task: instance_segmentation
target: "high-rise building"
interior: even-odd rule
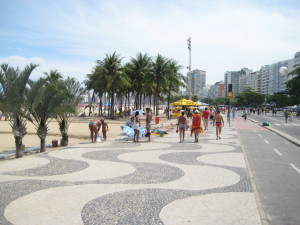
[[[206,85],[206,71],[199,70],[195,69],[197,70],[193,70],[187,74],[187,91],[189,94],[189,95],[201,97],[203,89]]]
[[[294,58],[294,65],[300,65],[300,52],[296,52],[298,53],[295,53]]]
[[[224,77],[225,94],[228,90],[228,84],[232,84],[233,97],[234,96],[235,97],[242,91],[240,90],[244,90],[246,86],[246,77],[243,77],[253,72],[251,70],[247,68],[244,68],[239,71],[229,71],[225,72]]]

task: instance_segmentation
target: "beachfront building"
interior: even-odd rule
[[[197,70],[193,70],[187,74],[187,93],[192,96],[198,96],[198,98],[202,98],[201,96],[204,88],[206,85],[206,71],[195,69]]]
[[[204,97],[201,99],[206,98],[214,99],[221,98],[225,98],[225,86],[223,81],[218,81],[220,82],[216,82],[213,86],[212,84],[209,88],[207,97],[202,96]]]
[[[286,92],[287,87],[286,85],[287,81],[293,78],[293,76],[288,76],[288,73],[292,71],[294,68],[294,59],[288,59],[290,60],[286,60],[275,63],[261,67],[260,71],[261,75],[261,93],[264,94],[269,94],[271,95],[275,93],[282,92]],[[279,71],[281,67],[285,67],[287,68],[287,72],[281,75]]]
[[[224,77],[225,93],[229,92],[228,91],[228,84],[232,84],[232,89],[234,97],[235,97],[239,94],[237,93],[243,92],[240,90],[244,90],[246,86],[246,79],[242,79],[243,76],[247,76],[249,74],[253,71],[247,68],[244,68],[239,71],[229,71],[225,72]]]

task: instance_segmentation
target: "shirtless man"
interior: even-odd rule
[[[108,130],[108,126],[106,122],[105,123],[104,119],[101,119],[102,127],[103,140],[106,141],[107,138],[106,133]]]
[[[101,126],[102,125],[100,120],[94,119],[89,122],[90,136],[93,144],[94,143],[95,143],[98,136],[99,131]]]
[[[179,130],[180,142],[181,144],[184,140],[185,134],[186,125],[187,121],[185,116],[184,115],[184,111],[182,111],[181,114],[182,115],[178,117],[178,126]]]
[[[152,114],[150,110],[150,108],[146,108],[146,123],[147,135],[149,138],[148,140],[150,143],[151,139],[151,126],[152,118]]]
[[[222,138],[220,136],[221,134],[222,126],[224,126],[224,121],[222,116],[219,110],[216,113],[215,119],[216,135],[217,139],[216,137],[217,140]]]

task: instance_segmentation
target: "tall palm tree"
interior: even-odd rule
[[[10,124],[15,138],[16,152],[16,158],[19,158],[23,156],[22,147],[22,142],[23,138],[26,134],[26,114],[28,114],[28,109],[25,104],[26,100],[25,95],[27,89],[27,85],[29,81],[29,78],[32,72],[38,65],[36,64],[31,64],[25,67],[25,69],[21,71],[17,68],[9,67],[8,64],[2,64],[0,67],[0,110],[5,113],[11,113],[11,119]]]
[[[134,88],[136,92],[136,108],[141,108],[142,103],[141,98],[142,100],[142,95],[146,93],[145,87],[145,83],[146,85],[145,79],[150,75],[151,71],[151,65],[152,61],[150,56],[146,53],[145,54],[139,53],[138,53],[136,57],[137,58],[131,58],[132,70],[133,79],[132,82],[134,86]]]
[[[78,104],[81,100],[81,96],[85,90],[81,87],[80,83],[75,80],[75,78],[70,78],[68,77],[67,79],[63,81],[62,92],[66,91],[66,97],[61,104],[60,108],[57,109],[56,114],[57,114],[56,119],[58,122],[60,131],[62,135],[62,139],[61,144],[63,146],[67,146],[68,144],[68,131],[69,125],[71,122],[72,115],[73,116],[78,114],[77,109]]]
[[[158,115],[159,103],[159,98],[160,98],[163,91],[163,88],[165,88],[167,83],[167,74],[169,59],[166,58],[159,54],[158,54],[155,59],[152,65],[152,70],[155,93],[154,96],[154,102],[156,106],[156,116]]]
[[[111,103],[110,110],[110,115],[114,115],[114,104],[115,94],[119,88],[123,88],[123,86],[129,86],[129,81],[125,74],[125,73],[122,72],[122,66],[121,61],[122,63],[122,58],[114,52],[113,54],[106,54],[106,56],[102,62],[100,68],[101,73],[106,77],[107,81],[107,90],[110,96]]]
[[[167,92],[168,98],[167,96],[168,108],[167,106],[168,114],[168,119],[170,119],[169,110],[170,104],[170,100],[172,92],[178,92],[180,87],[185,87],[185,76],[184,76],[180,73],[179,72],[182,67],[182,66],[179,65],[178,62],[172,59],[171,59],[168,64],[167,75]]]

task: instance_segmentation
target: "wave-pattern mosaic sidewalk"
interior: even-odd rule
[[[193,138],[187,137],[184,143],[179,143],[178,134],[171,132],[168,136],[155,138],[152,142],[133,143],[129,142],[111,142],[95,144],[88,143],[46,153],[29,156],[15,160],[8,160],[0,162],[0,224],[15,224],[19,225],[32,224],[124,224],[198,224],[261,224],[254,195],[252,191],[244,159],[237,136],[236,128],[227,126],[223,128],[222,140],[216,140],[213,127],[199,139],[199,143],[193,143]]]

